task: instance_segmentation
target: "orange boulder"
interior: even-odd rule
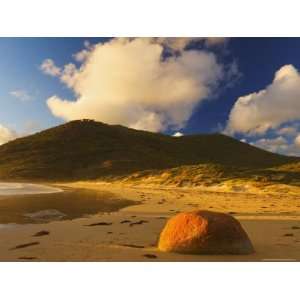
[[[191,212],[183,212],[173,217],[168,221],[160,235],[158,247],[160,251],[181,253],[188,254],[250,254],[254,252],[254,249],[250,240],[240,224],[236,219],[229,215],[223,213],[201,210]]]

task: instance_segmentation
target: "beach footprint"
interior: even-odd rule
[[[129,226],[131,227],[137,225],[141,225],[145,223],[147,223],[149,222],[145,220],[141,220],[139,221],[130,223]]]
[[[123,220],[119,222],[121,223],[120,224],[128,223],[132,222],[129,220]]]
[[[128,244],[119,244],[119,246],[131,248],[134,248],[141,249],[146,247],[142,245]]]
[[[37,259],[37,257],[29,256],[21,256],[23,257],[18,257],[19,260],[27,260],[28,261]]]
[[[151,254],[144,254],[143,257],[150,259],[156,259],[157,257],[157,255]]]
[[[296,230],[300,229],[300,227],[298,226],[292,226],[291,228],[292,230]]]
[[[98,223],[93,223],[85,225],[83,226],[90,226],[88,227],[97,226],[109,226],[113,224],[112,222],[96,222]]]
[[[29,242],[31,243],[20,244],[14,247],[9,249],[10,250],[15,250],[25,248],[32,246],[38,245],[41,243],[37,242]]]
[[[292,233],[287,233],[282,236],[286,237],[293,237],[295,235]]]
[[[36,233],[33,235],[31,236],[35,237],[39,237],[47,235],[51,234],[50,233],[50,232],[45,230],[41,230],[43,231],[40,231]]]

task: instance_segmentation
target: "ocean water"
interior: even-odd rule
[[[107,213],[115,211],[127,206],[138,204],[128,199],[121,199],[112,193],[94,190],[82,189],[75,189],[67,188],[62,190],[58,188],[39,184],[19,183],[6,183],[0,182],[0,229],[8,229],[19,224],[46,223],[56,221],[70,220],[100,213]]]
[[[62,192],[62,190],[61,189],[43,185],[38,184],[22,183],[6,183],[0,182],[0,196],[3,195],[19,195],[40,194],[45,194]]]

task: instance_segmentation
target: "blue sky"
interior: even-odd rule
[[[300,65],[300,58],[299,54],[300,48],[300,38],[232,38],[229,45],[230,57],[235,58],[238,63],[239,69],[242,75],[239,81],[235,84],[233,88],[224,90],[215,101],[204,103],[193,115],[186,129],[188,133],[199,132],[206,132],[215,129],[218,123],[223,125],[227,122],[228,115],[234,103],[239,97],[262,89],[272,82],[275,72],[282,66],[288,64],[292,64],[299,69]]]
[[[62,75],[50,76],[41,70],[41,64],[47,59],[51,59],[63,75],[63,66],[72,62],[78,72],[84,63],[75,59],[73,55],[85,49],[91,53],[96,50],[92,47],[100,42],[104,43],[108,42],[109,38],[0,38],[0,124],[19,135],[26,134],[62,123],[72,118],[76,118],[77,114],[72,114],[70,104],[66,108],[66,112],[62,111],[63,99],[73,102],[81,99],[80,93],[87,98],[86,92],[79,87],[61,79]],[[220,75],[217,70],[209,78],[211,93],[202,97],[198,102],[194,98],[192,107],[187,112],[188,117],[183,117],[178,121],[181,125],[176,128],[176,121],[172,120],[168,126],[164,126],[160,123],[155,128],[169,134],[179,131],[184,134],[207,133],[226,130],[230,113],[239,97],[263,90],[272,83],[276,72],[284,66],[292,65],[295,70],[300,70],[300,38],[230,38],[222,45],[196,44],[191,44],[189,49],[199,49],[205,57],[205,64],[209,59],[209,55],[214,55],[216,63],[209,61],[214,66],[228,68],[234,64],[239,68],[232,76]],[[295,142],[298,134],[298,122],[297,111],[300,119],[300,112],[296,102],[298,89],[289,85],[282,88],[284,97],[291,95],[296,99],[284,104],[284,99],[272,102],[272,91],[269,96],[262,99],[256,96],[252,99],[255,109],[265,109],[266,105],[270,105],[270,111],[277,105],[278,109],[271,118],[268,112],[259,112],[260,119],[252,121],[264,124],[274,123],[264,130],[255,129],[248,124],[246,129],[241,129],[239,125],[230,134],[237,138],[269,150],[287,154],[298,155],[298,148]],[[152,109],[154,113],[161,112],[172,108],[150,105],[145,106]],[[283,108],[294,105],[294,113],[290,116],[280,107],[282,101]],[[295,132],[287,134],[279,133],[279,129],[293,127]],[[118,116],[120,123],[129,126],[124,116]],[[132,103],[127,112],[123,105],[119,113],[126,111],[127,117],[132,109]],[[46,101],[53,96],[59,97],[52,101],[53,105],[49,106]],[[164,122],[173,117],[164,112]],[[197,76],[196,71],[188,69],[190,76]],[[189,52],[180,49],[174,56]],[[218,83],[216,88],[211,88],[214,79]],[[239,112],[236,107],[236,116],[242,116],[243,111]],[[286,118],[277,115],[281,108],[282,115],[287,114]],[[80,116],[85,117],[84,110],[82,105]],[[203,61],[204,57],[198,57],[197,64]],[[207,80],[197,81],[204,86]],[[118,65],[118,58],[111,61]],[[85,41],[89,41],[89,46],[84,46]],[[145,118],[156,116],[145,114]],[[111,112],[112,108],[108,107],[107,114]],[[285,92],[287,88],[291,89],[291,93]],[[126,62],[126,66],[130,69],[130,64]],[[139,61],[140,57],[136,55],[136,60]],[[140,124],[131,127],[139,128]],[[100,121],[104,118],[99,114]],[[95,87],[94,83],[88,87]],[[98,102],[103,100],[99,96]],[[142,106],[138,101],[137,106]],[[87,113],[87,118],[92,115]],[[277,85],[273,89],[277,91]],[[266,103],[263,107],[260,103]],[[201,70],[200,64],[197,69]],[[249,122],[254,118],[250,117]],[[137,124],[135,119],[133,124]]]
[[[57,79],[47,77],[40,71],[39,67],[44,59],[51,56],[59,65],[69,61],[73,53],[82,49],[85,38],[0,38],[0,54],[2,58],[0,62],[0,104],[4,109],[0,109],[0,124],[6,126],[19,132],[26,130],[27,123],[36,123],[37,127],[46,128],[64,122],[55,117],[50,113],[46,103],[47,98],[56,93],[64,97],[70,96],[71,91],[65,87],[61,85]],[[25,91],[32,99],[25,101],[21,101],[9,93],[17,90]],[[88,39],[93,42],[97,42],[104,39]]]

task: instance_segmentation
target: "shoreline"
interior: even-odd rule
[[[46,194],[56,193],[63,192],[63,189],[49,185],[43,184],[19,182],[10,182],[0,181],[0,197],[3,196],[10,196],[25,195]]]
[[[55,192],[51,193],[30,193],[20,194],[20,193],[0,195],[0,225],[17,224],[34,224],[38,223],[43,224],[58,220],[71,220],[79,218],[83,216],[89,216],[99,213],[112,212],[126,206],[136,204],[135,202],[121,198],[116,198],[113,193],[106,191],[101,191],[84,188],[68,187],[55,187]],[[56,192],[57,189],[61,192]]]

